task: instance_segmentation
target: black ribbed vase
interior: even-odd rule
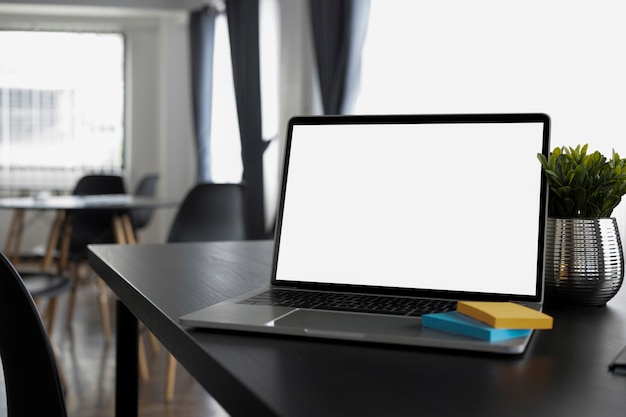
[[[545,289],[545,299],[547,304],[604,305],[620,290],[624,275],[624,267],[623,252],[616,218],[585,219],[571,218],[548,218],[546,230]]]

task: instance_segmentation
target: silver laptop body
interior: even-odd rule
[[[543,114],[476,114],[466,115],[330,116],[295,117],[289,122],[270,287],[290,290],[452,300],[511,301],[541,309],[543,290],[543,259],[547,188],[536,153],[549,154],[550,118]],[[420,317],[401,315],[256,304],[245,300],[268,289],[264,288],[180,317],[181,323],[189,326],[297,336],[513,354],[523,353],[533,334],[495,343],[422,327]]]

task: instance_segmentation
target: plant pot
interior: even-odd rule
[[[585,219],[573,218],[548,218],[546,230],[545,267],[545,301],[549,304],[567,304],[600,306],[606,304],[620,289],[624,275],[624,267],[623,252],[616,218]]]

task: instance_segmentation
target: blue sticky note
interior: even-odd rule
[[[444,331],[468,336],[488,341],[493,342],[529,335],[532,330],[526,329],[510,329],[494,328],[488,325],[456,311],[450,312],[429,314],[422,316],[422,326]]]

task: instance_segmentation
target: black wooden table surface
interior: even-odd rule
[[[626,377],[609,373],[608,364],[626,344],[626,297],[623,290],[603,308],[548,307],[546,311],[556,319],[553,330],[536,332],[526,353],[521,356],[507,357],[451,351],[369,345],[189,329],[178,324],[178,316],[264,285],[269,281],[272,249],[270,241],[155,245],[96,245],[91,247],[90,262],[95,270],[121,299],[119,319],[134,328],[133,315],[143,322],[179,361],[232,416],[416,416],[623,416],[626,411]],[[131,385],[118,391],[118,414],[132,410],[136,396]],[[116,369],[121,381],[136,380],[136,372],[125,365]],[[122,347],[135,334],[122,324],[117,333]],[[133,366],[135,356],[118,351],[118,359]]]

